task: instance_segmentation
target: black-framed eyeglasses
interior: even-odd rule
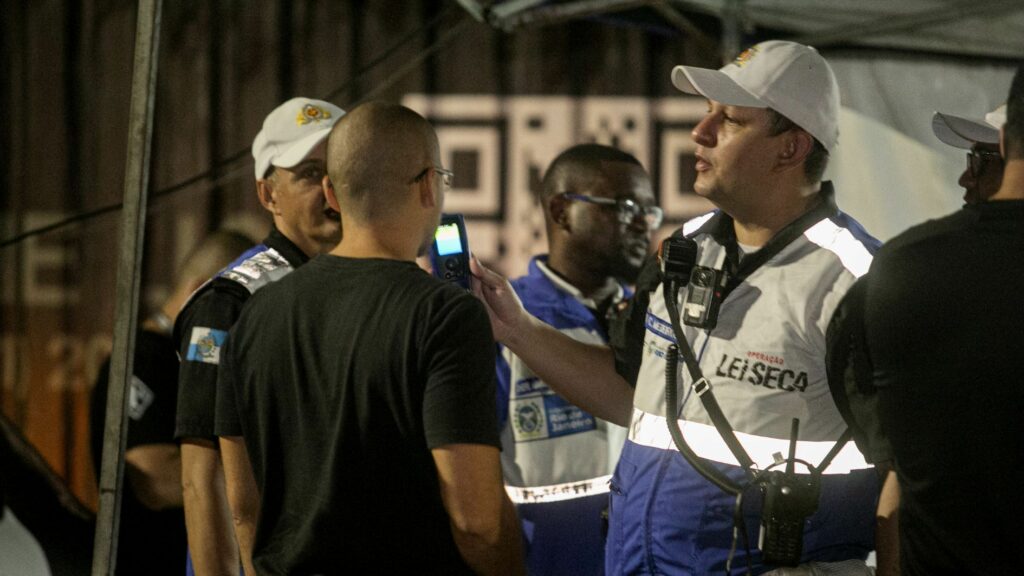
[[[970,174],[973,178],[978,178],[982,170],[986,163],[1001,159],[1001,155],[997,152],[986,150],[972,150],[967,152],[967,167]]]
[[[443,184],[447,187],[451,187],[454,179],[454,172],[438,166],[428,166],[421,171],[411,182],[418,182],[424,178],[429,172],[432,169],[442,177]]]
[[[562,196],[570,200],[575,200],[607,207],[616,207],[619,223],[630,225],[642,218],[648,230],[655,230],[662,224],[664,214],[662,208],[655,206],[644,206],[631,199],[612,199],[568,192],[563,192]]]

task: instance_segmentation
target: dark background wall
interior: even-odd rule
[[[225,224],[262,236],[269,224],[254,196],[249,147],[266,113],[294,94],[328,99],[346,109],[367,96],[399,102],[406,94],[562,95],[659,97],[674,94],[667,73],[675,63],[717,66],[716,49],[689,40],[663,24],[628,24],[608,17],[505,33],[470,19],[454,1],[430,0],[177,0],[164,2],[161,36],[141,317],[165,296],[174,266],[202,234]],[[3,4],[0,111],[0,241],[62,218],[115,205],[122,195],[136,3],[128,0],[9,0]],[[98,366],[110,349],[119,213],[114,210],[0,248],[0,408],[20,427],[82,500],[95,504],[94,471],[87,451],[87,401]],[[719,34],[708,22],[711,38]]]

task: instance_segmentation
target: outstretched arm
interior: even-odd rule
[[[631,419],[633,390],[615,370],[614,353],[607,346],[588,344],[577,341],[549,326],[526,312],[508,281],[500,275],[488,269],[475,258],[470,262],[474,294],[484,303],[490,318],[495,338],[522,359],[538,377],[570,402],[598,417],[626,427]]]

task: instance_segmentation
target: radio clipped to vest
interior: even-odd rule
[[[782,249],[787,242],[769,243],[757,256],[756,265],[742,267],[739,274],[731,277],[727,272],[696,265],[698,248],[694,240],[678,234],[665,240],[659,251],[663,274],[663,292],[677,344],[670,346],[666,359],[666,419],[670,434],[678,450],[695,470],[724,491],[736,496],[733,551],[736,535],[742,534],[745,542],[747,537],[741,510],[743,493],[748,487],[757,486],[764,496],[758,545],[765,565],[794,566],[800,564],[804,528],[808,519],[818,508],[821,474],[851,437],[849,428],[817,467],[795,457],[800,421],[793,418],[788,459],[777,454],[776,462],[760,471],[743,447],[714,396],[711,384],[705,377],[682,329],[681,323],[710,331],[717,324],[718,312],[723,300],[754,269]],[[698,457],[688,445],[678,425],[678,363],[682,358],[691,376],[692,387],[717,431],[750,479],[741,485]],[[677,301],[679,293],[685,285],[686,294],[682,316]],[[796,462],[808,468],[809,474],[795,474]],[[727,566],[727,574],[731,567],[732,551]],[[785,470],[776,470],[785,463]],[[749,543],[747,551],[749,573]]]

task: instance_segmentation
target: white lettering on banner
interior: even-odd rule
[[[551,485],[526,487],[506,486],[506,490],[511,501],[515,504],[546,503],[562,501],[608,493],[611,474],[587,480]]]
[[[100,365],[110,354],[112,347],[111,336],[104,334],[96,334],[87,339],[64,334],[52,336],[47,344],[47,357],[50,362],[46,380],[50,389],[56,391],[82,391],[90,389],[95,381]]]
[[[714,426],[679,420],[679,427],[691,448],[698,456],[713,461],[738,466],[738,462]],[[676,450],[664,417],[634,409],[632,421],[629,432],[629,440],[640,445],[665,450]],[[763,470],[775,462],[775,454],[789,454],[789,440],[772,438],[737,432],[736,437],[758,467]],[[841,450],[823,474],[847,474],[854,470],[873,468],[850,440]],[[815,465],[821,462],[836,443],[833,441],[797,441],[796,457]]]
[[[27,306],[57,307],[67,304],[76,304],[79,300],[79,292],[77,286],[68,286],[61,283],[66,272],[77,276],[78,260],[63,242],[62,234],[55,233],[28,238],[23,241],[21,267],[20,273],[22,284],[20,295]],[[66,215],[59,212],[27,212],[23,219],[22,230],[30,230],[62,219]]]

